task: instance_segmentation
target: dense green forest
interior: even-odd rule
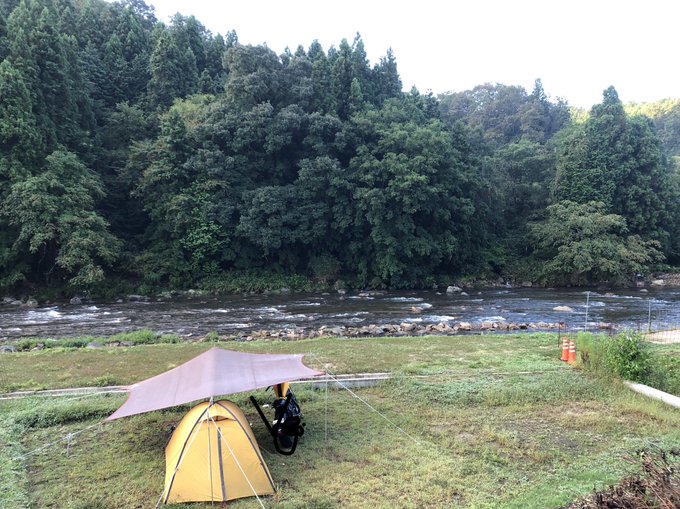
[[[518,86],[487,84],[437,97],[414,90],[404,93],[392,51],[371,66],[360,36],[326,49],[315,41],[279,55],[267,47],[241,44],[235,32],[213,35],[197,19],[177,14],[165,25],[142,0],[109,3],[101,0],[3,0],[0,4],[0,288],[7,292],[97,292],[124,288],[144,292],[173,288],[241,289],[284,276],[323,286],[339,281],[355,287],[428,287],[462,279],[529,281],[548,284],[624,283],[637,274],[680,262],[677,159],[680,155],[680,101],[625,106],[612,86],[590,112],[577,111],[561,100],[550,100],[538,79],[531,93]]]

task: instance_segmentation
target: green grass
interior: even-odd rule
[[[81,386],[101,386],[104,377],[109,385],[130,384],[170,369],[215,346],[246,352],[291,353],[306,353],[305,362],[312,367],[329,370],[335,373],[388,371],[420,374],[506,370],[527,370],[560,369],[554,363],[556,336],[551,334],[515,335],[361,339],[332,339],[326,338],[295,341],[268,341],[215,343],[145,344],[133,347],[116,347],[95,349],[54,348],[33,352],[22,352],[0,355],[0,391],[58,388]]]
[[[99,337],[89,337],[58,339],[43,339],[35,338],[20,340],[15,345],[18,351],[29,351],[37,347],[48,349],[61,349],[84,348],[91,343],[98,343],[102,345],[112,345],[116,343],[129,343],[133,345],[152,344],[177,343],[181,341],[180,337],[176,335],[162,335],[149,330],[140,330],[136,331],[119,333],[105,338]],[[210,333],[207,337],[218,339],[215,333]]]
[[[526,336],[423,337],[228,344],[239,351],[312,353],[306,363],[338,372],[390,371],[396,376],[378,387],[358,390],[358,394],[418,441],[414,442],[345,391],[328,391],[328,438],[324,432],[326,392],[300,388],[298,394],[308,428],[294,457],[277,456],[261,423],[243,394],[231,397],[243,408],[252,424],[279,491],[263,501],[271,509],[385,508],[550,508],[559,506],[618,479],[633,467],[622,459],[643,447],[676,447],[680,440],[680,412],[637,395],[616,382],[590,377],[559,362],[556,335],[541,334]],[[163,490],[165,444],[172,425],[182,417],[185,408],[155,412],[104,424],[75,437],[67,456],[64,442],[18,462],[11,458],[98,422],[123,402],[123,395],[51,400],[33,399],[0,403],[0,441],[8,447],[0,447],[0,507],[11,509],[27,507],[86,508],[153,507]],[[44,387],[84,385],[102,376],[111,376],[125,384],[161,372],[214,345],[180,344],[94,350],[58,350],[2,355],[0,369],[16,364],[6,375],[8,385],[23,385],[27,378]],[[236,509],[258,507],[254,498],[228,504]],[[177,507],[206,508],[211,504],[192,504]],[[265,403],[272,395],[259,391],[258,396]],[[60,372],[59,381],[49,381]]]

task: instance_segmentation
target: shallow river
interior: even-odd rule
[[[372,324],[397,324],[408,322],[427,324],[465,322],[532,323],[565,323],[568,328],[585,327],[587,302],[589,328],[596,328],[601,322],[614,324],[618,328],[647,329],[651,311],[652,328],[658,330],[680,324],[680,289],[651,289],[646,293],[631,289],[606,293],[590,292],[589,297],[583,290],[561,290],[525,288],[509,289],[466,289],[468,296],[434,291],[420,291],[355,293],[245,295],[155,300],[144,302],[92,302],[81,305],[62,304],[35,308],[0,308],[0,341],[26,337],[51,337],[106,336],[121,332],[147,328],[155,331],[190,336],[215,331],[221,334],[246,334],[252,330],[333,327],[343,326],[356,327]],[[553,310],[559,306],[567,306],[574,311],[569,312]]]

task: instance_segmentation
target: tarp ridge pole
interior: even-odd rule
[[[228,443],[224,435],[220,434],[221,439],[228,449],[239,469],[243,475],[257,500],[262,508],[262,509],[266,509],[262,501],[258,495],[254,487],[237,458],[232,449]],[[210,417],[211,421],[217,426],[214,420]]]
[[[376,413],[380,416],[390,424],[418,445],[421,445],[420,441],[419,441],[378,410],[365,400],[355,393],[333,374],[329,370],[325,371],[332,377],[335,382],[350,393],[354,397],[360,401],[370,409]],[[310,354],[313,356],[320,362],[322,361],[314,354]]]

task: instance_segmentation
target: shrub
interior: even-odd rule
[[[209,342],[216,342],[220,341],[220,337],[216,331],[212,331],[207,333],[204,337],[204,341]]]
[[[651,369],[651,357],[649,346],[639,334],[628,332],[623,333],[612,337],[605,338],[604,343],[604,356],[603,360],[605,369],[614,374],[626,380],[641,382],[646,382]]]
[[[607,377],[616,377],[632,381],[640,382],[671,394],[680,395],[680,358],[664,355],[660,352],[655,352],[653,348],[641,335],[629,331],[612,337],[594,336],[590,334],[579,334],[576,341],[580,352],[582,367],[599,375]]]

